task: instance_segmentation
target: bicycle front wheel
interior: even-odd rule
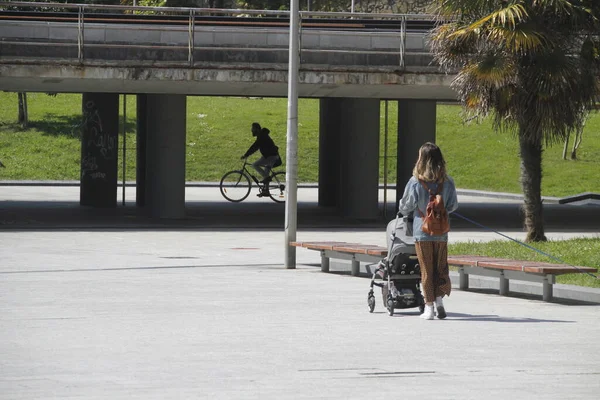
[[[237,170],[228,172],[224,175],[220,182],[220,191],[224,198],[232,202],[240,202],[247,198],[250,193],[251,187],[251,182],[249,177],[242,171]]]
[[[269,195],[272,200],[276,202],[281,203],[285,202],[286,198],[286,176],[285,172],[278,172],[273,175],[271,180],[268,185]]]

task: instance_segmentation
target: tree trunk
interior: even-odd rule
[[[582,140],[583,127],[582,125],[581,129],[578,129],[575,136],[572,150],[571,155],[571,160],[576,160],[577,158],[577,150],[580,145]]]
[[[521,164],[521,183],[524,196],[524,202],[523,209],[525,216],[524,224],[527,232],[526,241],[530,242],[547,241],[544,231],[543,214],[543,208],[541,196],[542,166],[542,147],[541,138],[529,140],[521,133],[519,137]]]
[[[567,159],[567,154],[570,137],[570,132],[567,132],[567,133],[564,146],[563,148],[562,159],[565,160]]]
[[[18,94],[18,122],[23,127],[21,128],[26,129],[28,125],[28,121],[27,100],[26,93],[20,92]]]

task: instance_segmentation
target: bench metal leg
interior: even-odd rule
[[[544,276],[542,284],[543,286],[543,301],[549,302],[552,301],[553,297],[553,289],[552,280],[554,279],[547,277],[549,276]]]
[[[360,271],[360,262],[354,259],[352,259],[351,272],[352,276],[358,276]]]
[[[321,255],[321,271],[324,272],[329,272],[330,267],[329,265],[329,261],[330,261],[329,257],[325,256],[324,252],[322,252]]]
[[[462,290],[468,290],[469,286],[469,278],[468,274],[465,273],[464,268],[459,268],[459,289]]]
[[[503,271],[500,275],[499,290],[499,294],[503,296],[504,296],[508,295],[509,291],[509,279],[507,279]]]

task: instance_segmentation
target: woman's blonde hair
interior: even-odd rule
[[[447,178],[445,161],[439,147],[433,143],[427,142],[420,147],[418,159],[413,170],[413,175],[418,179],[428,182],[442,182]]]

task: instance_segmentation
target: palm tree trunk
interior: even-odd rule
[[[526,241],[530,242],[547,241],[544,231],[543,214],[543,208],[541,196],[542,164],[542,147],[541,138],[529,139],[522,132],[519,137],[521,164],[521,183],[524,196],[524,203],[523,207],[525,218],[524,222],[527,233]]]

